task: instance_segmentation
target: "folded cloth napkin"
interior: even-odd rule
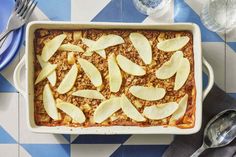
[[[207,123],[214,116],[220,112],[227,109],[236,109],[236,100],[217,87],[218,86],[214,85],[212,90],[211,91],[208,95],[203,104],[203,121],[201,129],[198,133],[190,135],[176,135],[173,142],[172,142],[163,155],[163,157],[188,157],[193,153],[202,145],[203,139],[203,135],[204,129]],[[200,157],[236,157],[236,138],[234,141],[230,143],[230,145],[221,148],[209,149],[205,150]]]

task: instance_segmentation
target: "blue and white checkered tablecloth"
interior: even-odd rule
[[[0,72],[0,156],[9,157],[70,157],[106,157],[110,156],[115,157],[160,157],[173,139],[173,135],[103,135],[67,135],[37,134],[33,133],[28,130],[26,124],[26,106],[24,98],[14,88],[12,76],[15,67],[24,53],[24,46],[22,46],[19,54],[14,60],[8,68]],[[213,67],[215,74],[216,83],[225,91],[236,98],[236,29],[227,34],[218,34],[207,30],[201,23],[199,16],[204,0],[173,0],[170,8],[167,14],[159,18],[153,19],[137,12],[132,3],[132,0],[42,0],[37,0],[39,4],[30,20],[51,20],[74,21],[87,21],[124,22],[129,22],[148,23],[153,22],[157,23],[164,22],[170,23],[175,22],[192,22],[196,23],[200,26],[202,33],[203,54]]]

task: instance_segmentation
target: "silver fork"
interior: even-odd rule
[[[24,0],[16,0],[15,4],[14,9],[13,11],[17,10],[17,9],[21,3],[23,3]],[[0,49],[2,47],[7,38],[9,34],[7,35],[1,40],[0,41]],[[7,24],[8,26],[8,23]],[[0,54],[1,54],[1,53],[0,52]]]
[[[34,0],[17,0],[16,2],[15,9],[11,15],[8,22],[6,29],[3,33],[0,34],[0,49],[4,41],[6,36],[11,32],[19,28],[25,24],[28,20],[33,11],[37,4],[38,3]]]

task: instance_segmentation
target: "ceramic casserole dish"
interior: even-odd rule
[[[148,24],[126,23],[93,23],[59,22],[49,21],[45,22],[37,21],[28,24],[26,32],[26,53],[17,66],[14,72],[14,81],[16,89],[25,97],[27,104],[27,124],[30,130],[34,132],[43,133],[75,134],[189,134],[196,133],[200,129],[202,121],[202,103],[204,99],[207,95],[212,87],[214,82],[214,77],[212,68],[209,64],[202,56],[201,37],[201,33],[199,28],[196,24],[190,23],[162,24]],[[37,125],[35,120],[34,93],[34,88],[35,80],[34,75],[35,71],[34,66],[35,58],[34,49],[35,31],[39,29],[60,30],[84,30],[90,29],[107,30],[112,29],[116,30],[120,29],[127,30],[144,30],[179,31],[186,31],[191,32],[192,36],[193,50],[193,57],[194,61],[193,65],[195,86],[196,91],[195,96],[195,119],[194,126],[189,128],[181,128],[173,126],[149,126],[145,127],[139,126],[92,126],[87,127],[59,126],[47,126]],[[208,72],[209,79],[207,87],[203,90],[202,87],[202,66],[203,64]],[[21,70],[25,66],[26,76],[26,86],[25,90],[20,86],[21,78],[20,80]]]

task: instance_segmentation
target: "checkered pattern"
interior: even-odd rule
[[[55,157],[53,156],[62,157],[109,157],[107,156],[118,157],[120,156],[125,157],[160,157],[173,139],[172,135],[93,135],[66,135],[36,134],[31,132],[27,129],[26,122],[26,106],[24,98],[17,92],[13,85],[12,74],[16,65],[24,53],[24,46],[22,46],[19,54],[14,60],[9,67],[0,72],[0,156],[11,157]],[[132,22],[145,23],[156,22],[154,23],[165,22],[169,23],[174,22],[192,22],[197,23],[200,27],[202,32],[203,50],[204,55],[213,67],[215,74],[216,83],[225,91],[236,97],[236,66],[236,29],[228,34],[218,34],[210,31],[205,28],[200,21],[199,14],[204,1],[194,0],[173,0],[169,11],[162,17],[154,19],[150,17],[140,14],[134,7],[131,0],[47,0],[38,0],[38,6],[30,20],[47,20],[80,21]],[[22,85],[25,79],[22,75]],[[204,75],[205,80],[208,78]]]

